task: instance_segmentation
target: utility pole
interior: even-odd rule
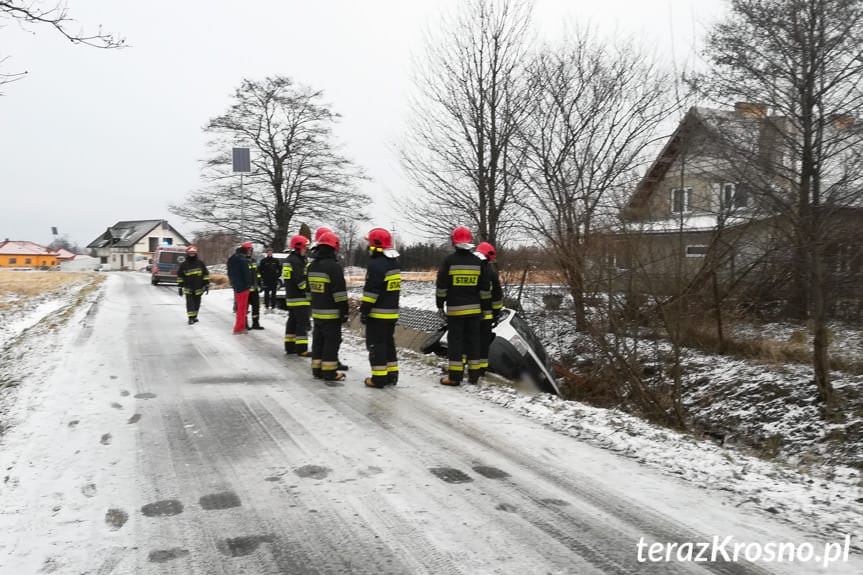
[[[240,234],[240,243],[245,242],[245,216],[244,205],[245,203],[243,185],[243,174],[247,173],[251,173],[250,158],[250,148],[243,148],[235,147],[232,149],[233,173],[240,173],[240,201],[241,211]]]

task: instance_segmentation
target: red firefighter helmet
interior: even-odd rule
[[[493,245],[487,242],[482,242],[476,247],[477,251],[483,254],[489,261],[493,262],[496,258],[496,251]]]
[[[379,228],[374,228],[368,232],[366,239],[371,247],[379,248],[383,250],[386,249],[391,249],[393,246],[392,236],[386,229],[378,227]]]
[[[289,244],[291,249],[299,251],[306,247],[309,243],[309,239],[304,236],[299,234],[293,236],[290,240]]]
[[[196,253],[198,252],[198,248],[194,245],[189,245],[185,250],[186,254]]]
[[[317,242],[320,245],[324,245],[329,246],[333,248],[337,251],[339,251],[340,245],[340,241],[338,237],[335,233],[331,232],[324,232],[320,237]]]
[[[453,230],[452,235],[452,241],[453,245],[464,244],[470,244],[472,241],[472,235],[469,229],[463,226],[459,226]]]
[[[316,243],[320,243],[320,238],[326,233],[332,233],[332,229],[325,227],[319,227],[315,232],[314,236],[314,240]]]
[[[241,246],[242,248],[251,249],[253,247],[251,242],[244,242]]]

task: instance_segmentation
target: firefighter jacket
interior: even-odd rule
[[[208,271],[203,261],[197,257],[187,257],[180,265],[178,269],[177,276],[178,286],[183,288],[186,294],[202,295],[204,290],[208,289],[210,279]]]
[[[483,261],[483,266],[487,269],[490,280],[490,284],[491,306],[489,310],[483,314],[483,320],[489,320],[496,319],[500,314],[503,307],[503,294],[501,284],[494,264],[487,259],[484,254],[476,251],[474,255]]]
[[[282,262],[278,259],[271,256],[267,256],[260,261],[258,265],[259,267],[261,280],[265,286],[275,286],[282,272]]]
[[[306,258],[295,250],[289,254],[284,263],[282,269],[282,277],[285,289],[286,304],[288,308],[306,306],[310,305],[307,289],[308,289],[307,282]]]
[[[380,251],[374,251],[371,255],[367,270],[360,310],[362,316],[373,319],[397,321],[398,317],[400,289],[400,277],[399,262],[397,258],[389,257]]]
[[[261,286],[261,275],[258,266],[257,262],[250,255],[249,260],[249,268],[251,272],[252,276],[252,284],[249,291],[255,292],[259,291]]]
[[[436,283],[436,302],[438,309],[443,309],[445,303],[447,316],[471,316],[476,315],[483,317],[485,310],[491,310],[491,282],[488,269],[478,257],[468,250],[464,249],[458,249],[445,258],[438,271]]]
[[[312,318],[316,320],[339,320],[346,321],[348,314],[348,300],[345,277],[342,267],[337,261],[335,251],[331,246],[318,246],[317,257],[309,267],[307,280],[311,294]]]
[[[253,277],[250,270],[249,263],[249,258],[239,250],[229,258],[227,264],[227,270],[230,283],[235,292],[240,292],[249,290],[253,285]]]

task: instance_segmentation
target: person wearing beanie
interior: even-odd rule
[[[233,335],[246,334],[246,329],[249,291],[254,283],[249,263],[249,255],[251,251],[251,244],[247,242],[236,249],[234,254],[227,260],[227,271],[230,283],[234,291],[236,316],[233,331]]]

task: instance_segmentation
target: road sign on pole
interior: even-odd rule
[[[240,173],[240,195],[241,211],[240,234],[240,240],[242,243],[245,239],[245,223],[244,204],[243,173],[251,173],[250,156],[250,148],[233,147],[232,152],[232,157],[233,173]]]
[[[233,171],[235,173],[251,173],[250,158],[250,148],[241,148],[235,147],[232,149]]]

